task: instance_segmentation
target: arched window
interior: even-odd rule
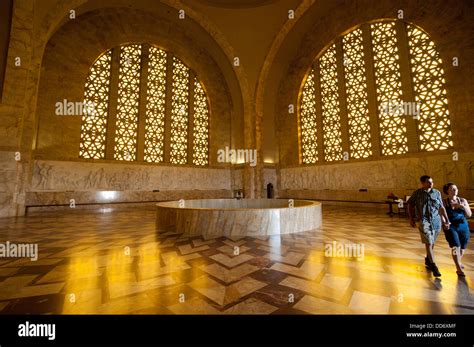
[[[188,68],[182,61],[168,52],[148,44],[127,44],[110,50],[102,54],[91,67],[85,84],[84,103],[93,105],[93,110],[83,115],[82,121],[79,157],[90,159],[104,159],[128,161],[143,161],[153,163],[208,165],[209,127],[209,107],[205,90],[193,71]]]
[[[443,150],[453,147],[442,62],[439,53],[427,34],[415,25],[400,21],[384,20],[362,25],[335,40],[318,55],[302,85],[299,102],[299,135],[301,159],[303,164],[375,157],[374,155],[389,156],[410,152]]]

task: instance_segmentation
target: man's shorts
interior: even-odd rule
[[[427,221],[420,221],[418,225],[418,228],[420,232],[420,235],[422,243],[427,244],[434,244],[438,237],[441,231],[441,228],[437,229],[439,230],[434,230],[434,229],[431,223]]]

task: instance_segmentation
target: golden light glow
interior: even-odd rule
[[[368,100],[367,89],[366,72],[364,60],[362,30],[358,28],[343,37],[344,68],[347,108],[349,138],[350,148],[350,158],[366,158],[372,156],[371,138],[369,120]]]
[[[453,146],[446,92],[446,83],[440,55],[429,36],[415,25],[404,23],[408,35],[402,38],[402,33],[396,31],[396,21],[381,21],[357,28],[342,37],[343,61],[336,61],[336,51],[334,43],[327,48],[316,62],[319,69],[320,81],[314,81],[316,72],[312,70],[303,84],[299,108],[300,146],[303,164],[316,163],[318,158],[317,137],[316,133],[318,118],[316,106],[320,100],[322,109],[321,119],[323,129],[324,161],[340,160],[342,153],[341,143],[342,135],[347,135],[349,142],[350,158],[355,159],[372,157],[374,147],[369,110],[368,80],[365,52],[370,51],[373,55],[368,59],[373,61],[375,83],[376,113],[382,155],[393,155],[408,153],[407,117],[417,116],[406,109],[414,109],[417,104],[420,112],[417,122],[417,134],[419,142],[419,151],[445,150]],[[402,75],[409,72],[400,70],[400,54],[397,42],[406,39],[408,43],[413,93],[415,100],[405,100],[402,90]],[[344,78],[344,83],[347,111],[347,134],[342,134],[341,123],[345,115],[341,114],[338,78]],[[344,76],[338,76],[338,64],[342,64]],[[316,82],[320,82],[320,94],[315,94],[317,87]],[[363,40],[366,34],[372,40]]]
[[[192,164],[202,166],[209,164],[209,105],[204,87],[197,78],[190,80],[191,71],[182,61],[163,50],[152,46],[137,44],[119,46],[120,54],[120,62],[112,62],[112,50],[107,51],[100,56],[91,68],[85,86],[85,103],[94,103],[96,111],[95,116],[85,115],[82,120],[81,137],[79,157],[91,159],[105,159],[107,146],[112,147],[114,160],[137,161],[139,143],[143,143],[143,157],[145,162],[156,163],[164,162],[165,154],[165,137],[170,136],[170,162],[174,164],[187,164],[188,151],[192,151]],[[107,125],[110,116],[109,103],[112,76],[111,72],[113,64],[118,64],[118,86],[117,112],[114,126],[115,135],[112,141],[107,141]],[[170,125],[170,134],[165,134],[165,120],[167,112],[171,114]],[[148,66],[144,66],[146,73],[142,74],[142,54],[148,54]],[[138,123],[142,116],[145,126],[144,134],[138,134]],[[146,100],[140,100],[140,86],[146,85]],[[139,115],[140,102],[145,102],[145,115]],[[189,126],[189,113],[191,106],[194,116]],[[167,104],[167,93],[171,91],[171,99]],[[166,69],[171,58],[172,69]],[[194,105],[189,105],[192,98]],[[148,80],[143,81],[145,74]]]
[[[174,164],[187,164],[187,154],[188,146],[187,142],[188,122],[189,94],[189,69],[177,58],[173,57],[173,70],[172,93],[171,118],[171,138],[170,161]]]
[[[341,118],[340,113],[339,97],[336,52],[335,43],[326,50],[319,60],[321,93],[322,115],[323,136],[324,144],[324,160],[331,161],[342,160]]]
[[[166,52],[154,47],[150,47],[149,54],[147,93],[146,118],[145,148],[144,159],[148,162],[164,162],[164,137],[166,86],[166,66],[167,56]]]
[[[402,104],[403,100],[399,59],[399,52],[397,46],[397,33],[395,29],[395,22],[381,22],[372,24],[371,25],[372,44],[376,84],[377,101],[379,106],[378,113],[381,147],[383,155],[405,154],[408,150],[407,141],[406,119],[401,108],[394,108],[390,112],[380,109],[388,105],[394,105]]]
[[[407,27],[409,50],[415,98],[420,108],[420,113],[418,121],[418,131],[421,151],[430,151],[447,149],[453,146],[447,102],[444,75],[440,55],[434,44],[426,33],[414,26],[409,24]]]
[[[315,92],[315,80],[314,71],[312,68],[304,84],[302,92],[300,108],[300,123],[301,139],[300,137],[302,156],[302,160],[304,164],[316,163],[318,158],[317,137],[316,109]]]
[[[132,161],[136,160],[138,122],[139,102],[140,89],[141,45],[127,45],[121,47],[118,94],[118,105],[116,121],[116,128],[114,154],[114,159],[119,160]]]
[[[206,95],[199,81],[195,77],[194,82],[194,116],[193,139],[193,164],[202,166],[208,164],[208,143],[209,133],[208,135],[209,112]]]

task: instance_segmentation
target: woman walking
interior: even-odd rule
[[[467,218],[471,217],[472,213],[466,199],[458,197],[458,187],[453,183],[448,183],[443,186],[443,192],[449,196],[444,201],[445,208],[449,219],[450,224],[448,223],[444,224],[444,228],[445,236],[452,250],[452,255],[457,271],[458,276],[464,277],[465,275],[463,271],[464,267],[461,261],[470,238],[470,233]]]

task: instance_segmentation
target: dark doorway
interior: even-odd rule
[[[272,199],[274,198],[274,190],[273,185],[272,183],[268,183],[267,186],[267,198]]]

